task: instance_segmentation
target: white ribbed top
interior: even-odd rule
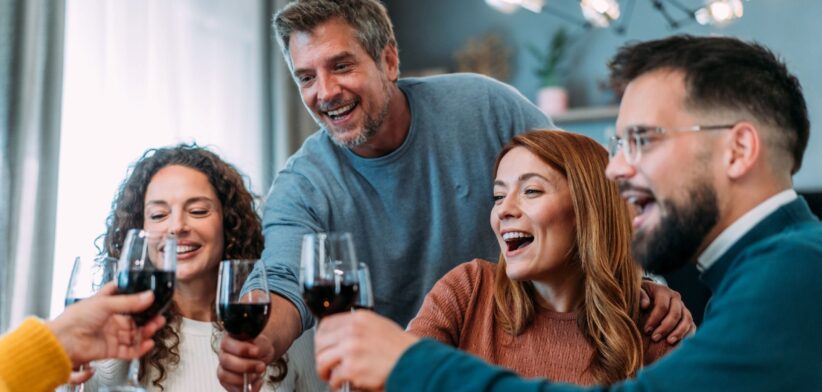
[[[203,322],[183,318],[181,323],[180,362],[176,368],[170,369],[164,384],[165,392],[188,391],[221,392],[225,391],[217,379],[218,357],[211,344],[213,325],[209,322]],[[316,375],[313,348],[313,329],[305,332],[287,351],[288,375],[275,389],[269,384],[263,385],[262,392],[314,392],[327,390],[327,386],[320,381]],[[101,385],[115,385],[125,379],[127,372],[127,362],[121,361],[109,360],[94,363],[95,375],[86,385],[86,391],[93,392]],[[149,391],[161,391],[150,385],[145,385]],[[150,373],[148,380],[154,379],[154,374]]]

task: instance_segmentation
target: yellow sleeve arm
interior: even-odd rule
[[[37,391],[51,391],[68,380],[72,367],[70,359],[54,335],[42,320],[34,318],[27,318],[19,327],[0,338],[0,392]]]

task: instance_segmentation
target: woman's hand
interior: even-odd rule
[[[150,338],[165,324],[165,319],[159,314],[140,329],[142,339],[139,347],[135,346],[135,327],[129,315],[145,310],[155,301],[151,291],[128,295],[117,295],[116,283],[110,282],[103,287],[98,294],[70,306],[54,320],[46,323],[66,351],[74,366],[86,363],[93,360],[109,358],[122,359],[130,359],[142,356],[153,348],[154,343]],[[75,380],[81,379],[83,375],[76,375]]]
[[[243,392],[243,374],[246,373],[254,391],[259,391],[264,381],[264,376],[267,365],[274,360],[274,350],[271,341],[263,334],[258,335],[253,341],[243,341],[232,338],[229,334],[225,334],[220,345],[218,377],[225,390]]]

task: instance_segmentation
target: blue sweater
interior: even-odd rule
[[[401,79],[397,85],[409,100],[411,123],[406,139],[398,149],[382,157],[367,159],[335,145],[323,130],[312,135],[290,159],[276,177],[266,201],[263,214],[265,249],[262,257],[266,266],[271,290],[290,300],[301,313],[304,328],[310,328],[314,321],[302,301],[298,281],[302,235],[313,232],[344,231],[352,233],[357,256],[370,267],[375,293],[376,311],[404,325],[414,316],[426,294],[438,279],[458,264],[476,258],[496,259],[499,249],[488,222],[492,201],[492,172],[496,154],[514,135],[531,129],[552,127],[551,121],[512,87],[479,75],[458,74],[424,78]]]
[[[742,237],[701,276],[714,293],[703,322],[695,335],[683,341],[680,347],[659,361],[640,371],[636,378],[610,387],[585,388],[551,383],[543,380],[524,380],[505,370],[488,365],[468,355],[429,340],[414,345],[401,358],[387,382],[387,391],[571,391],[594,390],[631,391],[822,391],[822,340],[818,336],[822,330],[822,282],[822,224],[814,217],[803,199],[798,199],[782,207],[767,217]]]

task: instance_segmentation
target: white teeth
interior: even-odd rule
[[[353,103],[348,105],[347,105],[336,110],[327,112],[328,116],[337,116],[348,111],[353,108],[355,104]]]
[[[531,238],[534,236],[532,235],[527,233],[521,232],[508,232],[503,234],[503,240],[508,240],[516,238]]]
[[[177,254],[180,254],[190,252],[195,250],[199,248],[199,246],[178,246],[177,249]]]

